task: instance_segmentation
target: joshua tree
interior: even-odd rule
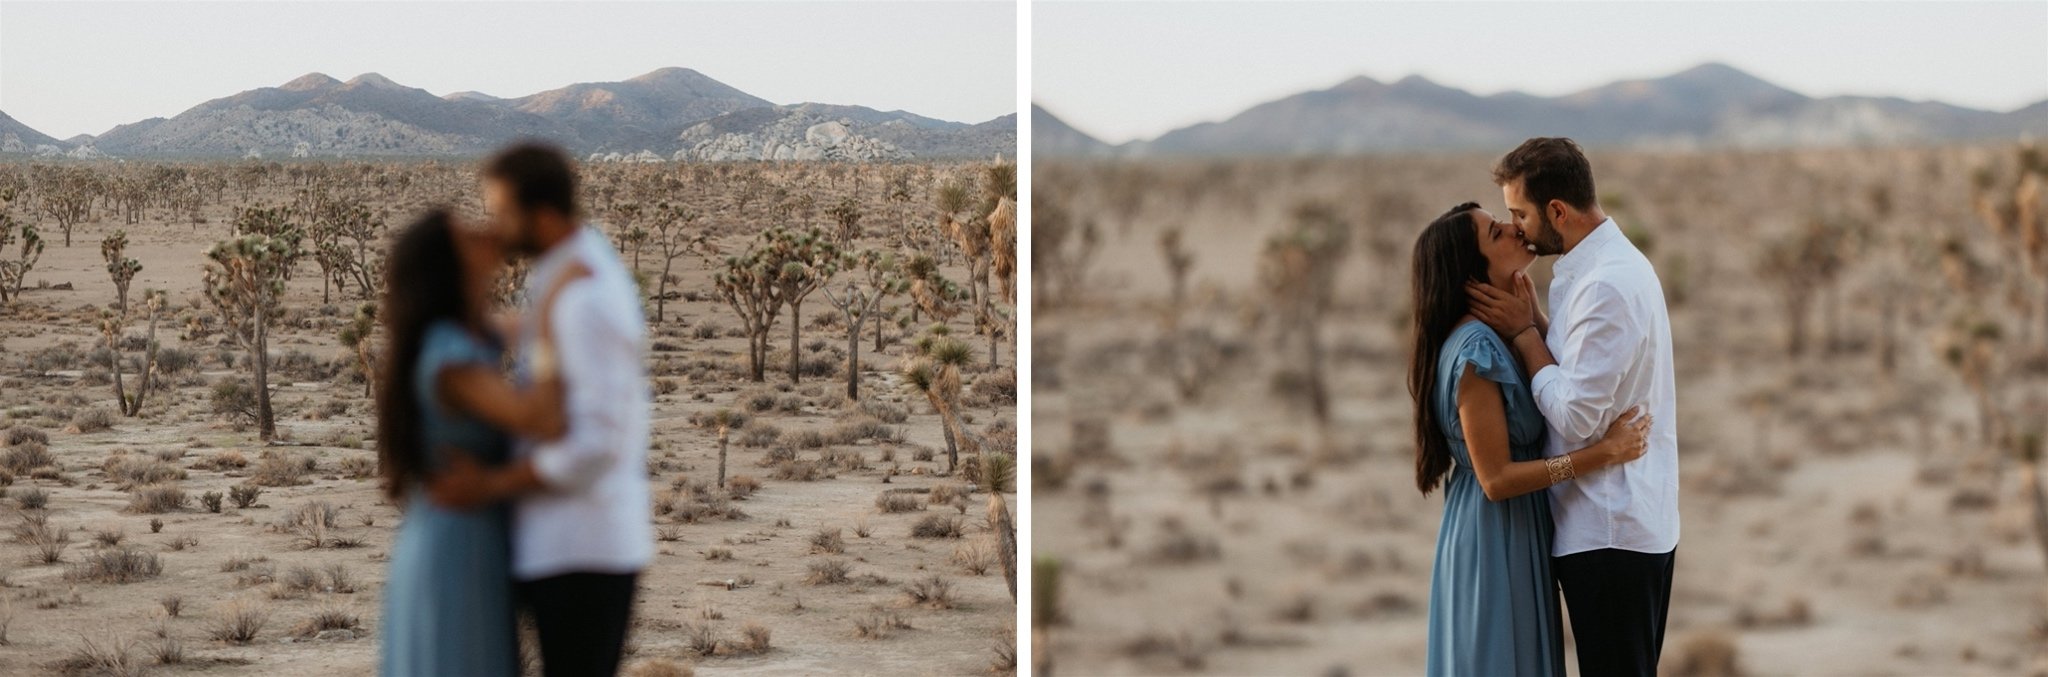
[[[721,271],[714,276],[714,287],[719,296],[739,317],[748,336],[750,374],[753,381],[764,382],[768,336],[780,312],[781,302],[777,282],[780,267],[761,249],[751,247],[746,253],[727,258]]]
[[[800,381],[801,354],[799,350],[801,329],[801,305],[810,294],[825,286],[836,273],[840,264],[840,251],[815,228],[800,233],[777,227],[763,233],[765,251],[775,263],[775,286],[782,303],[790,307],[791,335],[788,373],[792,383]]]
[[[902,275],[893,253],[882,253],[875,250],[865,250],[858,254],[846,256],[841,266],[854,275],[852,280],[846,282],[842,293],[836,294],[829,287],[824,290],[828,300],[847,319],[847,397],[855,402],[859,401],[859,339],[864,324],[874,317],[886,296],[903,293],[909,285]],[[879,350],[879,319],[875,318],[877,325],[877,350]]]
[[[107,269],[116,288],[116,309],[124,319],[128,314],[128,292],[135,275],[144,268],[136,259],[125,257],[125,248],[129,242],[124,230],[118,230],[102,240],[101,249],[103,258],[107,263]]]
[[[2002,179],[1993,167],[1981,168],[1973,177],[1973,206],[1978,215],[2014,256],[2013,267],[2030,277],[2040,304],[2039,310],[2023,309],[2027,314],[2037,314],[2044,320],[2043,335],[2048,337],[2048,211],[2043,208],[2043,183],[2048,181],[2048,161],[2034,145],[2022,145],[2015,151],[2016,167],[2010,179]],[[2022,331],[2022,343],[2033,343],[2025,339],[2028,332]]]
[[[1170,323],[1177,325],[1177,320],[1184,307],[1186,296],[1186,281],[1193,264],[1193,256],[1184,243],[1182,230],[1176,226],[1161,232],[1158,242],[1160,252],[1169,273],[1171,280],[1169,303]]]
[[[375,376],[369,351],[370,339],[376,325],[376,304],[366,301],[358,305],[349,324],[344,326],[338,333],[338,339],[343,346],[348,348],[355,354],[360,372],[364,380],[364,393],[366,397],[372,394]]]
[[[909,283],[909,294],[913,300],[912,314],[908,320],[915,325],[919,320],[919,311],[937,320],[945,320],[957,315],[960,309],[957,303],[970,298],[969,291],[941,275],[937,261],[927,254],[917,254],[909,258],[904,265],[904,274]]]
[[[663,260],[663,267],[658,282],[656,322],[665,321],[665,302],[669,295],[667,289],[672,277],[672,268],[675,260],[699,247],[707,239],[704,234],[695,231],[694,226],[699,217],[698,213],[664,202],[655,209],[653,220],[654,229],[651,233],[641,230],[641,240],[652,239],[659,249]],[[635,265],[637,270],[637,246]]]
[[[996,203],[988,215],[990,235],[991,269],[1001,288],[1003,302],[1014,307],[1017,245],[1016,220],[1016,205],[1013,195],[997,197]],[[998,340],[1003,332],[1014,329],[1013,314],[1003,310],[990,308],[987,312],[990,366],[998,363]],[[1014,194],[1014,175],[1012,174],[1011,189]],[[1006,321],[997,322],[997,315]]]
[[[905,364],[903,373],[906,385],[914,392],[924,395],[940,417],[948,448],[948,473],[954,472],[959,463],[959,447],[966,444],[978,458],[981,448],[959,424],[956,408],[962,386],[960,371],[973,362],[972,349],[965,343],[948,335],[943,325],[936,325],[924,336],[919,339],[917,356]]]
[[[384,223],[360,199],[331,197],[324,191],[302,191],[300,201],[285,215],[305,224],[304,230],[313,243],[310,253],[322,270],[322,303],[331,302],[330,288],[344,291],[350,282],[357,284],[359,298],[367,300],[375,293],[375,281],[381,276],[381,267],[375,258],[375,241],[381,237]]]
[[[1317,426],[1324,432],[1326,443],[1330,418],[1329,399],[1324,374],[1321,330],[1332,303],[1337,271],[1349,248],[1350,228],[1326,206],[1310,204],[1296,207],[1290,228],[1267,239],[1258,272],[1278,322],[1278,339],[1284,347],[1289,341],[1298,342],[1296,370],[1304,385]]]
[[[34,268],[45,248],[45,243],[34,225],[16,221],[4,207],[0,207],[0,255],[9,254],[11,249],[13,260],[0,260],[0,304],[19,296],[28,274]],[[11,247],[18,240],[19,248]]]
[[[1843,269],[1845,247],[1839,242],[1848,235],[1841,221],[1817,217],[1808,219],[1799,230],[1764,248],[1758,264],[1758,271],[1761,277],[1777,285],[1790,330],[1786,351],[1793,356],[1803,355],[1807,345],[1809,309],[1817,295],[1833,283]]]
[[[148,321],[144,352],[139,368],[140,378],[132,399],[125,391],[122,372],[122,340],[125,330],[127,315],[125,311],[102,311],[101,329],[111,356],[112,382],[123,415],[131,417],[138,416],[144,400],[155,385],[157,346],[156,333],[159,318],[166,305],[166,293],[161,290],[147,290],[143,298]]]
[[[1047,188],[1034,188],[1031,235],[1034,250],[1031,262],[1035,309],[1043,310],[1069,303],[1082,287],[1086,272],[1099,248],[1100,232],[1093,220],[1077,220],[1066,208],[1051,197]]]
[[[39,167],[36,176],[38,198],[36,203],[42,214],[57,222],[64,236],[64,247],[71,247],[71,235],[76,224],[90,217],[92,202],[99,187],[99,181],[91,171],[76,167]]]
[[[834,236],[839,247],[850,250],[862,233],[859,223],[864,215],[857,200],[852,197],[846,197],[827,210],[835,225]]]
[[[303,253],[296,230],[276,235],[250,234],[218,243],[208,250],[204,279],[206,296],[219,313],[230,336],[247,351],[255,372],[255,389],[257,394],[259,435],[263,441],[275,439],[276,430],[267,379],[268,375],[267,342],[269,324],[274,322],[284,294],[288,272]]]

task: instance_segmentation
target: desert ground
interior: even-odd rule
[[[586,210],[637,266],[648,294],[653,441],[646,470],[654,489],[658,556],[641,581],[627,660],[628,673],[954,675],[1012,671],[1016,607],[1006,583],[982,478],[1014,509],[1016,375],[1005,322],[990,319],[997,342],[976,331],[971,259],[947,233],[937,204],[968,210],[998,187],[989,164],[666,164],[585,166]],[[359,285],[333,285],[311,255],[298,262],[268,340],[277,437],[265,443],[249,413],[252,364],[203,293],[207,248],[235,233],[241,207],[311,205],[307,190],[370,214],[362,265],[373,267],[385,237],[431,203],[479,212],[474,165],[448,162],[3,165],[0,176],[14,222],[37,225],[47,246],[16,297],[0,308],[0,482],[6,485],[0,541],[0,674],[362,675],[375,671],[385,563],[404,512],[379,491],[373,401],[366,393],[363,356],[374,365],[383,332],[371,333],[362,355],[343,339],[368,293]],[[786,309],[769,332],[765,379],[750,379],[747,331],[715,290],[712,276],[770,225],[828,230],[850,249],[930,255],[937,268],[886,297],[858,341],[860,399],[846,396],[847,318],[818,292],[802,308],[800,349]],[[938,324],[973,348],[947,405],[989,460],[949,472],[946,436],[932,399],[908,385],[905,368]],[[100,326],[117,293],[99,244],[118,229],[127,233],[126,255],[140,263],[115,357]],[[144,290],[166,291],[155,334],[157,389],[145,394],[137,416],[123,416],[110,369],[119,358],[128,396],[134,398],[148,342]],[[75,180],[91,185],[69,247],[47,201]],[[655,297],[667,262],[653,225],[663,204],[684,209],[659,318]],[[720,422],[729,422],[729,481],[719,486]],[[800,350],[799,380],[786,373],[791,349]],[[989,308],[1007,307],[992,276]],[[986,218],[961,211],[957,222],[986,225]],[[845,271],[831,282],[834,293],[857,274]]]
[[[1416,491],[1408,368],[1409,266],[1414,234],[1445,209],[1468,199],[1503,212],[1488,172],[1497,155],[1476,153],[1288,160],[1037,162],[1033,182],[1033,663],[1047,674],[1418,674],[1424,667],[1430,573],[1443,499]],[[2037,450],[2048,412],[2047,287],[2000,216],[2040,157],[2006,146],[1746,152],[1590,150],[1602,203],[1656,264],[1671,308],[1677,364],[1683,531],[1662,669],[1668,674],[2048,675],[2048,577],[2025,449]],[[1318,363],[1280,333],[1299,310],[1277,292],[1303,287],[1261,254],[1307,214],[1339,224],[1329,277],[1306,276],[1330,301],[1307,322],[1325,357]],[[1314,373],[1327,379],[1330,422],[1318,427],[1307,393]],[[1540,299],[1549,282],[1549,260],[1532,269]],[[1794,316],[1806,326],[1795,354]]]

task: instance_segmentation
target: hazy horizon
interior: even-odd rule
[[[0,4],[0,112],[60,140],[154,117],[171,117],[206,101],[320,72],[343,82],[370,71],[440,96],[467,90],[510,99],[581,82],[619,82],[665,67],[690,68],[733,87],[779,104],[818,102],[904,111],[971,124],[1016,112],[1016,6],[1012,2],[542,3],[429,2],[179,3],[73,3],[8,1]],[[320,26],[318,31],[279,31],[274,26]]]
[[[1706,63],[1722,63],[1811,97],[1855,95],[1927,100],[2003,113],[2048,99],[2048,2],[1528,3],[1290,2],[1080,2],[1051,0],[1034,2],[1032,100],[1083,132],[1112,144],[1149,138],[1189,125],[1224,120],[1257,104],[1329,87],[1361,74],[1388,83],[1413,74],[1481,96],[1516,91],[1543,96],[1560,96],[1622,80],[1661,77]],[[1536,49],[1519,45],[1580,44],[1583,48]]]

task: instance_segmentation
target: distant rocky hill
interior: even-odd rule
[[[780,106],[685,68],[663,68],[626,81],[576,84],[512,99],[465,91],[438,96],[370,72],[345,82],[315,72],[285,83],[210,100],[170,118],[153,118],[116,127],[98,136],[59,142],[0,114],[0,154],[142,157],[270,157],[461,156],[483,154],[512,140],[537,137],[557,142],[580,156],[623,159],[706,159],[821,158],[859,161],[1016,155],[1014,114],[977,125],[935,119],[900,111],[884,112],[857,106],[814,104]]]
[[[2048,100],[2007,114],[1937,103],[1874,97],[1809,97],[1723,64],[1707,64],[1660,78],[1622,81],[1555,98],[1513,92],[1482,96],[1414,75],[1389,84],[1363,77],[1254,106],[1225,120],[1198,124],[1106,150],[1095,148],[1049,115],[1034,118],[1034,150],[1047,155],[1284,155],[1503,148],[1532,136],[1569,136],[1588,144],[1656,148],[1754,148],[1889,144],[2048,136]],[[1046,127],[1060,136],[1044,137]]]

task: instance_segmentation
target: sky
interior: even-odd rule
[[[979,122],[1017,111],[1017,6],[1011,2],[431,2],[0,2],[0,111],[60,140],[152,117],[170,117],[204,101],[285,82],[314,71],[345,81],[367,71],[440,95],[469,89],[500,97],[522,96],[579,82],[619,81],[669,66],[692,68],[735,88],[777,103],[821,102],[903,110],[946,120]]]
[[[1540,2],[1486,3],[1060,2],[1039,0],[1032,5],[1032,99],[1080,130],[1112,143],[1150,137],[1191,124],[1225,119],[1258,103],[1329,87],[1359,74],[1388,82],[1413,74],[1483,95],[1514,90],[1550,97],[1626,79],[1658,77],[1714,60],[1810,96],[1868,95],[1926,99],[2003,112],[2048,98],[2048,1],[1988,2]]]

